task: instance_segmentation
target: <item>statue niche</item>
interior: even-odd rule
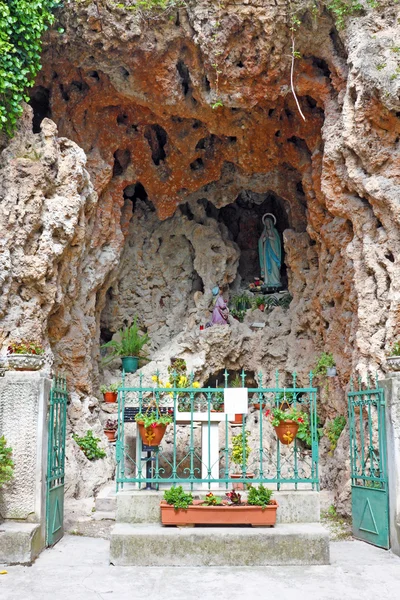
[[[282,251],[280,237],[276,227],[276,217],[271,213],[266,213],[262,218],[264,228],[258,243],[259,253],[259,257],[261,272],[261,278],[264,282],[265,287],[270,288],[277,288],[281,287],[281,279],[280,275]]]

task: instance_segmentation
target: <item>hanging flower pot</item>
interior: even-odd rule
[[[146,428],[143,421],[136,421],[139,429],[139,433],[142,439],[143,444],[150,446],[159,446],[164,436],[167,426],[168,425],[162,424],[158,424],[154,423],[147,427]]]
[[[269,419],[276,432],[278,438],[281,443],[285,445],[288,445],[292,443],[297,435],[300,426],[304,429],[309,425],[308,415],[298,409],[293,407],[288,410],[282,410],[282,405],[286,402],[284,401],[281,406],[266,411],[265,414]]]
[[[279,425],[275,426],[274,427],[278,438],[282,444],[287,445],[291,444],[294,440],[297,434],[299,427],[299,423],[291,420],[280,421]]]

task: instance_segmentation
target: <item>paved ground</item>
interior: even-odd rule
[[[308,567],[267,567],[223,568],[212,567],[192,568],[153,568],[113,567],[108,564],[108,540],[75,536],[66,536],[56,547],[45,551],[32,567],[7,567],[7,574],[0,575],[0,600],[144,600],[150,598],[161,600],[245,600],[252,598],[265,599],[294,600],[393,600],[400,597],[400,559],[390,553],[356,541],[335,542],[331,544],[331,565]]]

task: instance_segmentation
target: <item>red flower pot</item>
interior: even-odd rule
[[[232,485],[232,489],[236,491],[244,490],[246,484],[243,482],[233,482]],[[231,479],[235,479],[242,478],[242,474],[232,474],[230,475]],[[250,479],[254,478],[254,473],[246,473],[246,478]]]
[[[243,424],[243,414],[235,414],[235,419],[232,421],[229,422],[234,425],[239,425]]]
[[[274,426],[276,433],[278,438],[282,444],[287,445],[291,444],[294,440],[297,434],[299,428],[299,424],[294,421],[290,420],[281,421],[278,426]]]
[[[115,403],[117,400],[117,392],[105,392],[103,395],[106,403]]]
[[[109,442],[115,442],[116,440],[116,431],[114,430],[104,430],[104,432],[107,437]]]
[[[150,426],[145,429],[143,421],[138,421],[137,423],[140,435],[144,444],[148,446],[159,446],[164,436],[167,426],[167,425],[158,424],[154,427]]]

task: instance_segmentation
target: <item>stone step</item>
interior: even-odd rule
[[[0,524],[0,564],[16,564],[29,565],[35,560],[42,550],[44,546],[43,531],[40,524],[14,521],[6,521]]]
[[[127,490],[119,491],[116,496],[117,507],[116,518],[116,522],[133,523],[160,523],[160,502],[163,497],[163,491],[145,490],[137,490],[129,489]],[[315,523],[320,521],[320,496],[319,492],[309,491],[289,491],[276,491],[273,496],[277,501],[279,505],[277,513],[277,523]],[[194,497],[204,497],[208,490],[192,492]],[[212,491],[216,495],[223,496],[225,491]],[[241,492],[245,498],[245,493]]]
[[[96,512],[110,512],[116,510],[117,502],[115,482],[111,485],[108,485],[101,489],[95,500],[95,506]]]
[[[117,523],[111,532],[110,563],[119,566],[177,566],[181,567],[210,566],[255,566],[278,565],[320,565],[329,564],[329,533],[318,523],[296,524],[281,524],[271,528],[233,527],[192,527],[188,528],[166,527],[159,525]]]
[[[92,514],[92,520],[96,521],[100,521],[109,520],[115,521],[115,511],[97,511]]]

